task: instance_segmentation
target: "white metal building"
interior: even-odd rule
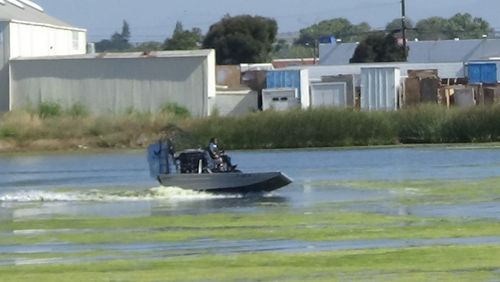
[[[10,110],[9,85],[9,61],[14,58],[25,57],[52,56],[86,54],[86,30],[74,27],[55,18],[48,16],[40,6],[29,0],[0,0],[0,112]]]
[[[54,102],[68,109],[76,104],[84,105],[94,114],[123,113],[131,109],[142,112],[157,112],[164,104],[173,103],[186,107],[193,116],[207,116],[211,111],[211,106],[216,95],[215,62],[215,50],[176,51],[168,51],[145,53],[122,53],[92,54],[73,56],[42,57],[13,59],[10,64],[11,74],[11,109],[21,109],[44,102]]]

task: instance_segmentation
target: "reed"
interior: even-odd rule
[[[62,149],[69,149],[77,143],[90,147],[103,148],[142,148],[157,138],[160,132],[166,131],[180,147],[203,147],[209,138],[215,136],[220,138],[226,149],[259,149],[282,148],[357,146],[428,143],[448,143],[493,142],[500,141],[500,105],[495,106],[447,109],[434,105],[424,105],[395,112],[362,112],[351,109],[324,108],[311,110],[293,110],[284,112],[270,111],[253,113],[240,117],[221,117],[215,114],[207,118],[192,118],[187,110],[175,104],[166,104],[158,114],[138,112],[132,109],[120,115],[92,116],[83,106],[77,105],[66,111],[60,111],[58,106],[52,105],[43,105],[38,111],[15,111],[0,116],[0,141],[14,143],[17,147],[30,148],[29,144],[41,140],[56,140]]]

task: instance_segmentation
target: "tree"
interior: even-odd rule
[[[370,35],[358,45],[353,56],[350,61],[352,63],[377,62],[389,62],[406,61],[405,53],[403,47],[398,44],[396,39],[392,33],[387,34],[381,33],[376,33]]]
[[[449,30],[448,25],[448,20],[444,18],[440,17],[429,17],[431,18],[424,19],[416,23],[416,27],[418,38],[422,40],[441,40],[450,39],[448,31]]]
[[[130,30],[129,24],[124,19],[121,33],[116,32],[112,35],[110,40],[102,40],[96,43],[95,46],[97,52],[114,51],[124,51],[130,49],[132,47],[129,41],[131,35]]]
[[[163,45],[161,42],[149,41],[147,42],[143,42],[134,48],[132,49],[135,51],[145,52],[154,51],[159,51],[163,49]]]
[[[190,50],[199,49],[200,43],[202,39],[202,33],[200,28],[194,28],[190,31],[184,30],[181,22],[177,22],[173,33],[172,37],[167,39],[164,44],[163,47],[164,50]]]
[[[481,18],[476,17],[474,18],[468,13],[463,14],[459,13],[448,19],[440,17],[433,17],[422,20],[417,23],[416,28],[419,39],[426,40],[441,40],[457,38],[464,39],[475,39],[482,38],[483,35],[487,35],[493,32],[493,30],[490,26],[490,24]]]
[[[393,33],[396,37],[398,37],[402,38],[402,22],[401,18],[397,18],[387,24],[385,30],[385,31],[389,33]],[[406,32],[406,36],[407,40],[413,40],[417,38],[417,34],[414,28],[414,24],[412,20],[406,17],[405,22]]]
[[[487,22],[481,18],[473,18],[469,13],[462,14],[458,13],[452,17],[448,20],[448,31],[450,38],[471,39],[478,38],[482,38],[483,35],[487,35],[493,32],[493,30]]]
[[[218,22],[211,26],[203,42],[203,48],[212,48],[216,50],[218,64],[230,64],[251,63],[264,62],[269,60],[269,55],[272,50],[273,44],[276,38],[278,26],[275,20],[268,18],[257,16],[243,15],[232,17],[227,15]]]
[[[361,23],[357,25],[353,25],[350,21],[344,18],[334,18],[336,19],[326,20],[301,30],[300,31],[300,37],[296,40],[295,44],[299,45],[303,45],[315,43],[320,37],[327,36],[334,36],[340,39],[345,42],[354,42],[359,41],[366,37],[367,33],[371,31],[371,27],[366,23]]]

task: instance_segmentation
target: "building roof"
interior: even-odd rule
[[[67,23],[52,17],[48,15],[44,12],[43,8],[31,1],[27,0],[0,0],[0,21],[13,22],[17,21],[20,22],[25,22],[62,27],[66,28],[77,29],[76,28]]]
[[[454,40],[424,41],[408,42],[409,50],[408,59],[408,63],[453,63],[460,62],[464,63],[473,60],[487,60],[493,57],[500,57],[500,39],[475,39],[473,40]],[[349,60],[351,59],[358,44],[356,43],[342,43],[333,45],[323,44],[320,45],[320,64],[325,65],[338,65],[349,64]]]
[[[76,55],[51,56],[33,57],[21,57],[13,59],[13,61],[21,61],[44,60],[76,60],[99,59],[130,59],[153,58],[170,58],[193,57],[207,57],[216,52],[212,49],[202,49],[200,50],[191,50],[169,51],[136,52],[129,52],[107,53],[99,53]]]

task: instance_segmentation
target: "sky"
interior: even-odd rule
[[[401,16],[401,0],[240,0],[213,0],[209,1],[201,0],[32,0],[43,7],[46,13],[75,26],[87,29],[89,42],[110,38],[113,33],[121,30],[123,19],[129,23],[133,42],[156,41],[162,41],[171,36],[177,21],[181,22],[186,30],[197,26],[205,33],[210,26],[220,20],[226,14],[233,16],[243,14],[257,15],[274,18],[278,23],[280,33],[289,32],[294,32],[323,20],[341,17],[347,18],[354,24],[366,22],[376,29],[383,29],[388,22]],[[481,17],[489,22],[493,28],[500,30],[500,0],[406,0],[406,15],[414,21],[433,16],[450,17],[457,13],[469,13],[476,17]]]

